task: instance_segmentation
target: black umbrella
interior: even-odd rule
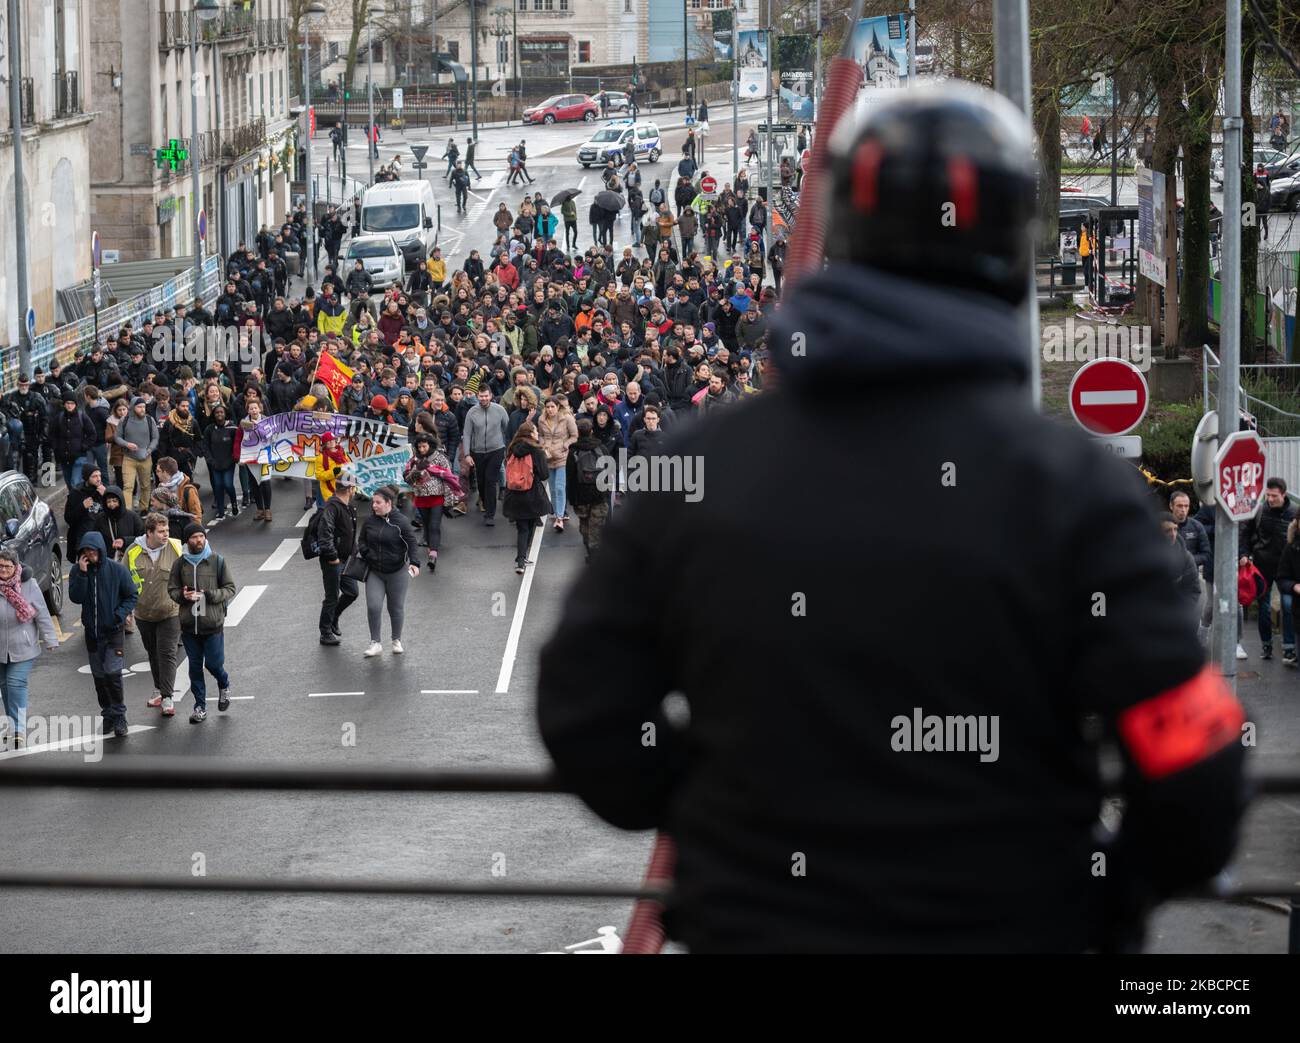
[[[597,207],[615,212],[621,210],[625,204],[624,198],[618,193],[609,190],[605,190],[598,193],[595,197],[594,202]]]
[[[581,190],[576,188],[569,188],[559,192],[551,199],[550,204],[552,208],[562,205],[569,200],[581,194]]]

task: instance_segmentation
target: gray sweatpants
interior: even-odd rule
[[[401,639],[404,619],[404,603],[411,578],[405,565],[395,573],[381,573],[373,569],[369,570],[365,585],[367,613],[371,642],[381,641],[381,617],[386,599],[393,641]]]

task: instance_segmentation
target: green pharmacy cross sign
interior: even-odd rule
[[[166,163],[172,172],[178,171],[179,166],[188,159],[188,151],[183,147],[178,139],[171,139],[167,147],[156,149],[156,165],[160,170]]]

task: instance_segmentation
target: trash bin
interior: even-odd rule
[[[1061,256],[1060,266],[1061,274],[1061,285],[1065,287],[1076,287],[1078,277],[1079,255],[1074,251],[1066,251]]]
[[[300,254],[295,251],[286,251],[284,259],[286,264],[287,269],[290,275],[295,276],[302,274],[302,259]]]

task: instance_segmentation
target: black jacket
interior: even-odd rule
[[[317,534],[321,559],[326,562],[345,561],[349,558],[355,546],[357,517],[355,505],[351,503],[345,504],[335,496],[326,501],[321,513],[321,519]]]
[[[205,430],[202,437],[203,455],[210,469],[227,470],[234,468],[237,462],[234,456],[234,442],[237,429],[233,423],[229,421],[222,427],[213,422]]]
[[[507,465],[511,457],[522,458],[531,454],[533,462],[533,483],[527,491],[517,491],[506,488],[502,508],[504,516],[511,521],[537,519],[551,513],[552,507],[546,486],[550,474],[545,451],[538,445],[520,441],[507,448],[506,455]]]
[[[708,495],[693,503],[680,493],[629,493],[577,583],[540,661],[538,723],[561,780],[607,821],[626,829],[662,829],[676,841],[677,862],[667,930],[695,951],[1084,951],[1133,921],[1123,912],[1218,871],[1230,855],[1242,801],[1238,706],[1211,676],[1201,680],[1232,713],[1206,758],[1152,781],[1129,762],[1123,789],[1131,796],[1120,838],[1108,848],[1105,883],[1092,876],[1099,783],[1096,746],[1077,725],[1090,712],[1113,730],[1121,713],[1203,675],[1195,613],[1177,597],[1171,557],[1133,470],[1096,448],[1087,436],[1033,410],[1025,385],[1029,359],[1014,309],[987,297],[834,265],[807,278],[775,317],[774,354],[783,369],[782,388],[684,427],[673,450],[706,461]],[[802,487],[842,489],[843,517],[800,511],[777,527],[754,525],[792,474]],[[978,613],[937,640],[914,627],[938,584],[978,600]],[[911,732],[916,714],[986,730],[961,752],[936,753]],[[730,655],[698,637],[741,615],[763,637],[761,649]],[[604,687],[572,684],[593,651],[639,667],[620,676],[616,701]],[[711,532],[728,533],[728,554],[762,568],[721,573]],[[669,722],[661,703],[674,690],[690,700],[687,731]],[[819,350],[791,358],[796,330]],[[1058,509],[1080,487],[1089,492],[1076,511]],[[888,437],[891,452],[874,457],[862,448]],[[1106,615],[1093,615],[1095,591],[1107,592]],[[909,519],[880,510],[882,491]],[[655,746],[640,745],[646,721],[655,724]],[[796,864],[806,864],[808,877],[790,885]],[[1029,478],[1038,495],[1017,495]]]
[[[1208,577],[1213,578],[1213,546],[1203,525],[1195,518],[1189,515],[1178,528],[1184,545],[1193,558],[1198,567],[1202,569]]]
[[[1297,515],[1295,507],[1285,500],[1279,508],[1271,508],[1264,502],[1256,519],[1246,523],[1241,542],[1241,554],[1249,556],[1255,564],[1266,577],[1271,578],[1275,575],[1286,542],[1288,526]]]
[[[416,538],[413,528],[404,514],[395,509],[390,514],[382,518],[372,513],[362,525],[359,540],[360,553],[367,566],[381,573],[394,573],[410,564],[419,564]]]
[[[141,516],[137,512],[127,510],[122,490],[115,486],[106,486],[104,499],[114,495],[118,500],[119,505],[116,510],[111,510],[105,506],[101,512],[94,516],[93,529],[102,535],[110,555],[119,561],[131,543],[145,532]],[[121,548],[114,549],[113,542],[118,539],[122,540]]]
[[[50,439],[55,459],[62,463],[70,463],[100,443],[102,439],[96,439],[94,425],[90,418],[80,408],[71,414],[61,408],[52,421],[50,432]]]

